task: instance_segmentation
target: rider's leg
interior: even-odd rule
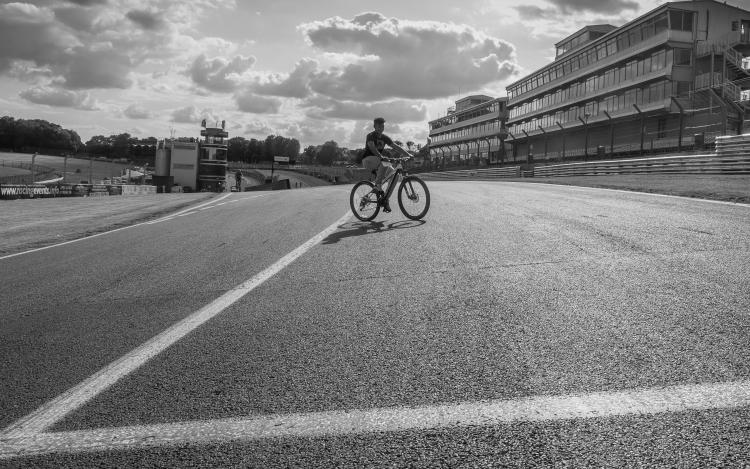
[[[375,187],[381,191],[383,191],[382,182],[390,176],[395,170],[390,163],[386,162],[382,162],[379,167],[377,173],[375,181]],[[384,198],[383,202],[383,211],[387,213],[391,212],[388,200]],[[393,181],[389,182],[392,183]]]
[[[379,189],[379,190],[383,190],[382,185],[383,181],[391,174],[393,169],[390,163],[386,162],[381,162],[377,169],[377,173],[374,181],[375,187]]]
[[[380,165],[380,158],[375,155],[370,155],[362,159],[362,166],[367,169],[374,173],[377,171]]]

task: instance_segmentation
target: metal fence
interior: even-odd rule
[[[24,162],[0,160],[0,167],[3,167],[28,170],[31,174],[24,174],[0,176],[0,184],[30,184],[37,180],[48,179],[54,177],[58,172],[53,168],[41,165],[25,163]]]

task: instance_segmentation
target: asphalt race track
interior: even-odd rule
[[[348,185],[273,192],[232,193],[209,204],[128,229],[0,260],[0,467],[383,467],[748,467],[750,458],[750,206],[693,199],[579,187],[501,182],[429,182],[433,203],[424,221],[408,221],[397,209],[365,224],[349,214]]]

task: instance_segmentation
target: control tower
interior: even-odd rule
[[[193,139],[171,139],[158,142],[157,146],[154,179],[154,184],[170,193],[172,185],[182,186],[184,191],[201,191],[224,192],[226,183],[228,134],[225,130],[225,121],[221,121],[221,127],[208,127],[204,118],[201,124],[201,140]]]
[[[221,127],[207,127],[205,119],[201,122],[201,136],[205,138],[199,143],[198,191],[204,191],[223,192],[225,187],[228,162],[227,163],[228,134],[225,130],[225,121],[221,121]]]

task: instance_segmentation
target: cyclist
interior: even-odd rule
[[[242,172],[239,168],[235,173],[236,186],[237,190],[237,191],[241,191]]]
[[[390,163],[381,161],[383,157],[382,153],[387,145],[395,149],[405,157],[412,156],[400,146],[394,143],[391,138],[383,133],[385,125],[385,119],[381,117],[376,117],[373,122],[374,131],[367,134],[365,148],[362,161],[363,166],[376,174],[374,184],[379,198],[385,194],[382,188],[382,183],[394,170]],[[383,207],[384,212],[391,212],[387,199],[385,200]]]

